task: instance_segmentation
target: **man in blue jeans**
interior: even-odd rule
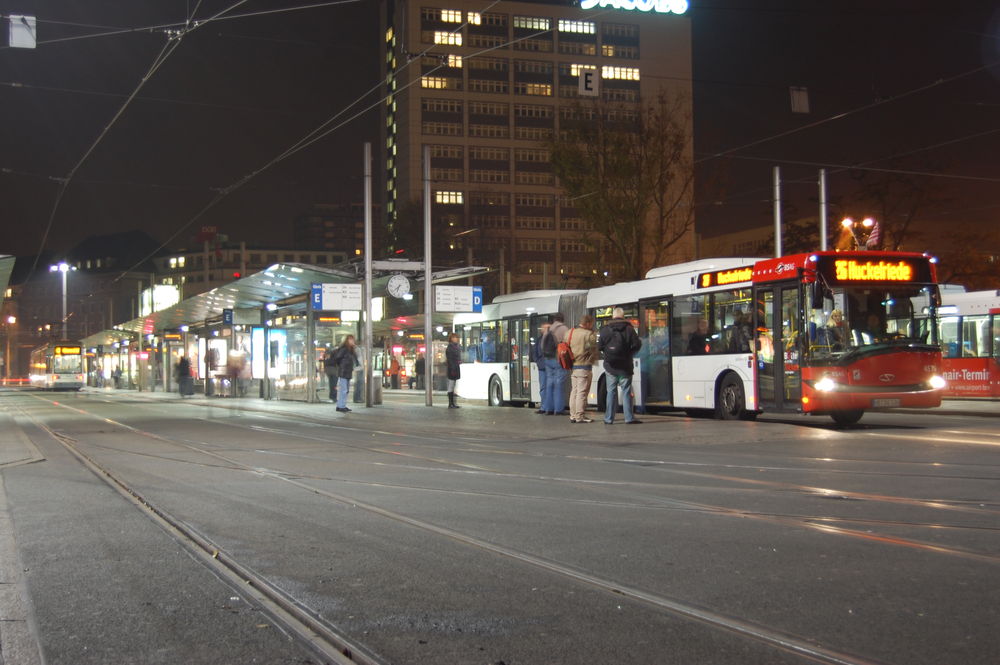
[[[538,414],[547,414],[549,410],[548,396],[547,391],[547,370],[544,356],[542,350],[542,343],[549,329],[550,324],[546,321],[540,325],[539,332],[539,336],[536,340],[532,348],[532,358],[535,362],[537,367],[539,382],[539,393],[540,397],[539,408],[536,412]]]
[[[561,366],[556,354],[558,344],[564,341],[569,330],[564,321],[563,313],[554,313],[551,318],[552,319],[547,336],[543,337],[542,347],[546,369],[546,390],[547,398],[543,400],[543,408],[547,406],[547,415],[561,414],[567,407],[565,385],[568,371]]]
[[[620,307],[615,307],[610,321],[601,328],[598,338],[598,348],[602,353],[607,393],[606,398],[605,424],[613,424],[617,407],[618,390],[621,389],[625,424],[638,424],[642,422],[634,417],[632,392],[633,358],[642,346],[641,340],[630,322],[624,318],[624,310]]]

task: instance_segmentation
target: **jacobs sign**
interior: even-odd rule
[[[585,10],[600,7],[609,7],[624,10],[632,10],[648,12],[683,14],[687,11],[689,4],[688,0],[581,0],[580,7]]]

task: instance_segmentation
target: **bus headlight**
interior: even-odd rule
[[[825,392],[829,392],[835,390],[837,386],[836,382],[828,376],[825,376],[816,382],[814,388],[818,391]]]
[[[930,386],[934,389],[942,389],[946,387],[947,383],[945,379],[939,375],[933,375],[929,380]]]

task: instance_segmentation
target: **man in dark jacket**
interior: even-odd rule
[[[624,311],[620,306],[613,309],[612,319],[600,329],[598,340],[598,349],[602,352],[607,394],[604,424],[613,424],[617,406],[618,389],[621,389],[625,424],[640,424],[639,420],[634,418],[632,393],[633,357],[641,349],[642,344],[633,326],[624,317]]]
[[[333,356],[336,365],[338,375],[337,406],[336,411],[344,413],[352,411],[345,404],[349,393],[350,381],[353,375],[355,366],[359,365],[356,350],[355,337],[348,334]]]

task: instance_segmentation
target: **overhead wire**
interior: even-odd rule
[[[202,25],[207,25],[213,20],[244,4],[250,0],[237,0],[236,3],[194,26],[169,34],[167,40],[140,81],[112,118],[66,175],[60,180],[52,207],[42,235],[39,250],[36,254],[29,274],[33,274],[42,254],[61,202],[74,176],[108,133],[148,81],[178,47],[184,35]],[[194,16],[188,16],[189,23]]]

